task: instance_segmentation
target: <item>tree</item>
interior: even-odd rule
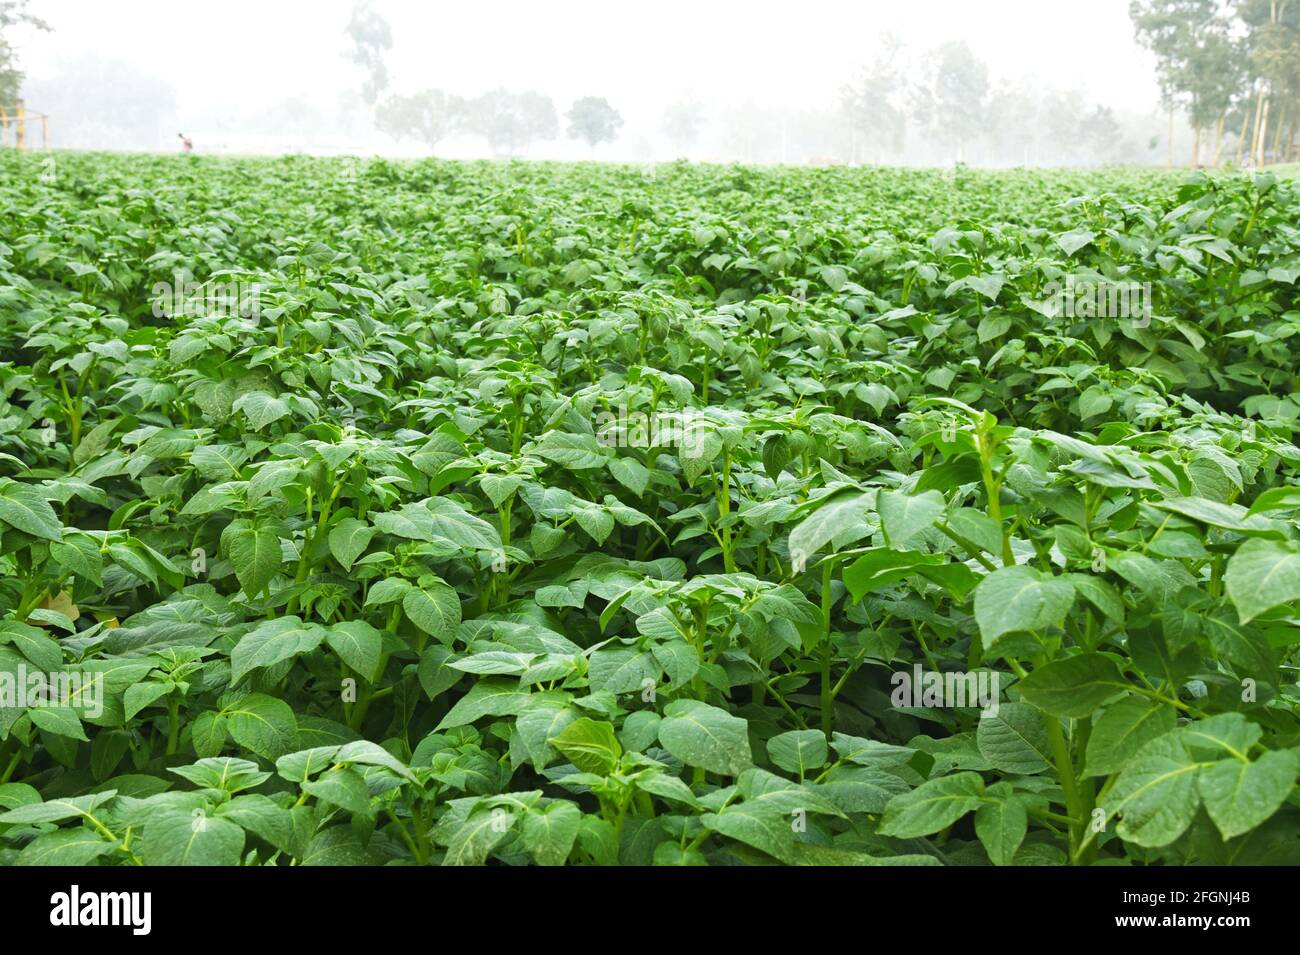
[[[1040,103],[1038,124],[1045,138],[1044,146],[1046,155],[1054,157],[1053,162],[1067,165],[1078,164],[1082,153],[1080,135],[1080,122],[1086,108],[1084,96],[1077,90],[1051,90],[1043,96]]]
[[[897,100],[904,87],[903,77],[894,64],[902,45],[896,37],[886,35],[881,56],[869,66],[864,67],[855,83],[844,86],[841,90],[841,107],[848,121],[853,140],[850,160],[856,160],[856,145],[859,140],[875,146],[870,151],[877,160],[882,159],[885,152],[898,153],[903,147],[906,115]]]
[[[1275,155],[1281,151],[1283,128],[1290,122],[1288,142],[1293,139],[1297,108],[1300,103],[1300,3],[1295,0],[1238,0],[1236,10],[1246,29],[1247,67],[1254,85],[1255,107],[1253,124],[1250,130],[1250,156],[1257,163],[1263,163],[1269,151],[1268,133],[1273,132],[1272,150]]]
[[[1183,0],[1179,7],[1185,18],[1184,44],[1174,81],[1176,86],[1185,96],[1188,107],[1188,118],[1193,130],[1192,166],[1200,166],[1200,148],[1203,134],[1211,125],[1215,126],[1215,162],[1220,149],[1223,125],[1233,97],[1240,88],[1240,61],[1238,48],[1232,39],[1230,21],[1222,13],[1216,0]]]
[[[1001,87],[990,94],[987,108],[989,135],[997,155],[1028,165],[1032,161],[1041,161],[1045,158],[1034,149],[1039,143],[1039,133],[1045,128],[1040,116],[1040,100],[1035,91],[1023,85]]]
[[[1231,23],[1225,18],[1217,16],[1199,31],[1190,60],[1185,83],[1190,95],[1189,118],[1194,129],[1193,166],[1200,164],[1200,143],[1202,131],[1214,125],[1214,136],[1210,165],[1219,165],[1222,153],[1223,133],[1229,111],[1242,90],[1245,73],[1244,49],[1231,36]]]
[[[142,71],[135,62],[86,51],[65,61],[53,76],[27,79],[24,85],[24,93],[33,106],[57,118],[51,129],[52,143],[60,148],[149,150],[160,148],[160,132],[176,136],[176,94],[170,82]]]
[[[566,115],[569,122],[568,135],[570,139],[580,139],[587,142],[593,153],[597,145],[603,142],[612,142],[623,124],[622,116],[604,98],[588,96],[575,101]]]
[[[931,133],[937,140],[956,146],[960,157],[965,158],[965,145],[977,139],[986,128],[989,91],[988,67],[962,41],[944,43],[931,57],[929,82],[914,95],[913,105],[928,123]]]
[[[472,131],[483,137],[497,155],[513,156],[519,151],[526,152],[534,141],[554,139],[558,133],[558,117],[551,98],[535,92],[514,93],[498,87],[481,95],[469,104],[467,124]]]
[[[437,89],[427,89],[408,96],[394,95],[383,101],[377,109],[376,122],[380,129],[397,139],[414,139],[428,146],[431,152],[439,143],[456,130],[464,118],[465,104],[460,98]]]
[[[1101,162],[1115,162],[1126,152],[1126,147],[1120,127],[1111,108],[1097,105],[1092,111],[1081,118],[1078,125],[1078,137],[1093,160]]]
[[[345,33],[352,39],[353,46],[350,56],[352,61],[366,71],[366,77],[362,85],[362,98],[368,106],[374,107],[389,83],[387,67],[384,61],[384,55],[392,46],[392,37],[389,25],[373,8],[368,0],[360,0],[354,7]]]
[[[0,105],[12,104],[19,98],[24,76],[15,49],[4,34],[11,26],[26,25],[49,32],[49,25],[26,10],[29,0],[0,0]]]
[[[1223,129],[1234,100],[1242,90],[1244,71],[1243,49],[1234,38],[1234,24],[1218,0],[1134,0],[1129,10],[1138,40],[1155,54],[1163,104],[1169,115],[1170,165],[1172,161],[1173,110],[1185,105],[1193,132],[1192,166],[1200,165],[1202,134],[1213,125],[1215,131],[1212,163],[1217,163],[1221,154]]]
[[[515,95],[519,129],[519,136],[525,155],[533,142],[552,140],[558,135],[559,127],[557,111],[551,98],[534,91],[527,91]]]
[[[681,151],[694,144],[698,137],[703,118],[703,111],[700,104],[692,100],[675,102],[665,110],[662,129],[676,150]]]
[[[1156,59],[1157,78],[1161,92],[1161,103],[1168,116],[1168,164],[1173,165],[1173,118],[1175,109],[1185,97],[1182,81],[1190,42],[1188,28],[1192,18],[1192,8],[1200,4],[1203,0],[1134,0],[1130,5],[1130,15],[1138,42],[1152,51]]]

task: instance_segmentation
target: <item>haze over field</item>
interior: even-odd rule
[[[581,0],[550,6],[514,0],[485,5],[424,4],[397,0],[234,0],[219,4],[135,0],[117,5],[85,0],[24,0],[49,29],[0,21],[27,75],[22,89],[29,107],[49,114],[56,147],[176,150],[183,131],[201,152],[292,152],[653,161],[683,157],[713,161],[1004,165],[1217,162],[1254,134],[1258,85],[1287,86],[1300,58],[1283,20],[1280,47],[1261,48],[1269,0],[987,0],[935,0],[923,4],[806,2],[612,4]],[[1268,119],[1275,134],[1293,118],[1280,100]]]

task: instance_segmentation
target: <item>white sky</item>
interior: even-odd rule
[[[657,0],[632,4],[623,0],[455,0],[377,0],[376,7],[393,27],[394,46],[388,58],[394,89],[403,92],[431,86],[470,96],[491,87],[532,88],[553,96],[561,113],[577,95],[605,95],[632,123],[637,116],[658,117],[667,104],[689,93],[705,103],[755,103],[767,106],[836,106],[839,88],[873,52],[880,34],[893,32],[913,58],[948,40],[965,39],[998,79],[1023,79],[1048,88],[1079,89],[1091,101],[1125,110],[1147,112],[1158,98],[1151,57],[1135,43],[1126,0],[916,0],[912,2],[809,0]],[[54,26],[51,34],[21,31],[15,35],[26,70],[36,78],[56,74],[60,60],[86,50],[117,56],[172,82],[182,116],[212,106],[248,103],[252,109],[296,95],[332,108],[341,90],[358,87],[360,74],[344,57],[351,0],[34,0],[32,10]]]
[[[399,86],[438,86],[471,95],[495,85],[538,88],[561,101],[591,92],[629,103],[669,99],[680,89],[710,101],[750,99],[779,106],[831,98],[883,32],[894,32],[913,52],[963,37],[999,76],[1023,76],[1046,86],[1079,88],[1099,103],[1145,110],[1157,97],[1151,58],[1135,44],[1126,0],[923,0],[914,2],[803,0],[655,0],[651,2],[502,0],[443,2],[380,0],[376,5],[394,29],[390,66]],[[184,108],[242,99],[279,99],[296,94],[331,104],[342,87],[355,84],[353,68],[342,58],[351,0],[35,0],[32,8],[55,28],[51,34],[23,33],[22,55],[32,75],[50,75],[60,58],[86,49],[118,55],[171,80]]]

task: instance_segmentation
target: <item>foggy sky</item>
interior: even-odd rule
[[[394,92],[436,87],[470,97],[493,87],[537,90],[553,97],[561,115],[579,95],[605,95],[627,119],[621,140],[607,149],[610,158],[657,133],[665,105],[689,95],[710,106],[750,103],[766,108],[803,106],[837,109],[840,89],[875,52],[880,36],[889,31],[904,41],[907,65],[947,40],[966,40],[997,80],[1047,89],[1079,89],[1090,102],[1141,114],[1154,110],[1158,95],[1152,57],[1135,43],[1126,0],[916,0],[911,3],[747,0],[657,0],[653,3],[584,0],[461,2],[376,0],[375,6],[393,27],[394,45],[387,58]],[[86,51],[118,57],[172,85],[180,125],[222,110],[237,117],[241,111],[258,112],[294,96],[331,111],[343,92],[360,88],[361,72],[347,60],[345,30],[353,0],[114,0],[35,0],[31,10],[51,23],[54,32],[13,31],[25,68],[32,79],[53,77],[67,61]],[[585,158],[586,147],[563,138],[540,146],[538,155]],[[485,146],[464,141],[448,153],[486,154]]]

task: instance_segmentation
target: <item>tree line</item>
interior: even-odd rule
[[[409,139],[422,143],[432,151],[452,134],[467,132],[481,136],[495,152],[510,155],[525,152],[535,142],[555,139],[559,132],[559,119],[553,98],[533,91],[515,92],[499,88],[468,99],[437,89],[424,89],[408,94],[388,93],[389,77],[384,56],[393,43],[390,26],[368,1],[355,4],[346,31],[352,42],[351,60],[364,71],[361,98],[373,111],[377,128],[398,140]],[[615,140],[624,119],[603,97],[586,96],[575,101],[566,113],[568,137],[586,142],[593,153],[597,145]]]
[[[1132,0],[1130,12],[1138,40],[1155,54],[1162,101],[1171,131],[1176,111],[1184,112],[1194,133],[1191,155],[1191,165],[1251,162],[1258,165],[1297,158],[1296,127],[1300,117],[1300,0]],[[1168,162],[1174,161],[1170,134]]]

